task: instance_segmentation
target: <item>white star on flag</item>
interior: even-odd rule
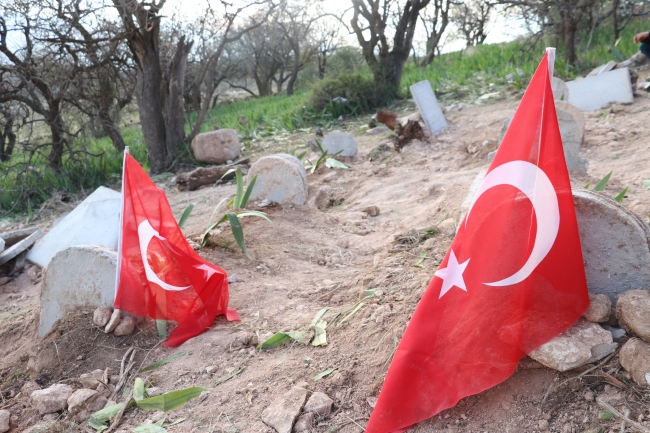
[[[436,271],[435,276],[442,279],[443,282],[439,298],[442,298],[454,285],[462,290],[467,291],[463,276],[462,276],[468,264],[470,259],[468,259],[460,265],[452,249],[446,268]]]
[[[195,266],[195,268],[203,270],[205,270],[207,274],[206,281],[210,279],[210,277],[214,274],[219,272],[217,271],[211,267],[205,264],[202,264],[198,266]]]

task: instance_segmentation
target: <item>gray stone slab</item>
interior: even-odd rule
[[[29,248],[39,239],[43,236],[42,232],[40,230],[36,230],[35,232],[3,251],[0,255],[0,265],[4,264],[13,259],[23,252]]]
[[[2,252],[5,248],[5,243],[4,239],[0,238],[0,253],[2,253]]]
[[[579,156],[580,147],[583,139],[585,123],[583,114],[579,109],[566,102],[560,101],[556,101],[556,112],[562,140],[566,163],[569,171],[586,175],[588,164],[586,159]],[[503,139],[513,117],[514,113],[504,121],[498,140],[499,146]],[[491,162],[489,155],[488,156],[488,162]]]
[[[114,301],[116,274],[117,255],[116,251],[97,245],[86,245],[69,247],[57,253],[52,259],[43,273],[43,280],[40,299],[41,307],[38,331],[38,338],[46,336],[52,329],[57,321],[61,319],[67,312],[75,308],[84,307],[112,306]]]
[[[568,101],[569,97],[569,90],[565,82],[559,78],[553,76],[551,82],[552,88],[552,92],[555,100]]]
[[[353,136],[347,133],[339,131],[332,131],[326,135],[322,143],[322,147],[330,154],[334,155],[338,152],[342,152],[338,155],[345,157],[352,157],[357,155],[357,143]]]
[[[604,65],[601,65],[592,70],[587,76],[588,77],[599,75],[603,73],[609,72],[615,68],[617,64],[617,62],[613,61],[611,61]]]
[[[573,193],[588,287],[591,293],[602,293],[608,295],[615,306],[617,294],[630,290],[650,289],[650,228],[644,220],[612,199],[598,192],[576,188]]]
[[[96,190],[55,226],[30,250],[26,257],[28,261],[43,268],[47,266],[56,253],[68,247],[76,245],[102,245],[108,248],[117,249],[119,226],[119,217],[121,201],[121,194],[105,187],[101,187]]]
[[[416,103],[426,126],[432,134],[437,134],[443,130],[448,129],[449,126],[444,115],[429,81],[429,79],[410,85],[410,91]]]
[[[277,154],[265,156],[261,158],[252,165],[247,175],[247,182],[250,182],[254,176],[258,176],[250,198],[252,200],[266,200],[273,202],[282,204],[289,203],[302,205],[306,202],[308,193],[307,184],[307,176],[304,166],[300,160],[293,156],[288,154]]]
[[[601,109],[608,104],[613,102],[622,103],[633,103],[633,93],[630,78],[630,74],[628,68],[622,68],[603,73],[593,76],[578,80],[572,81],[566,83],[569,90],[569,103],[584,111],[589,111]]]
[[[0,233],[0,239],[3,239],[5,242],[5,247],[7,248],[15,244],[24,239],[38,230],[38,227],[32,227],[30,228],[17,230],[9,232]]]

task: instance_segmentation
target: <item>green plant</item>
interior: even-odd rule
[[[195,207],[195,203],[190,203],[186,208],[183,213],[178,223],[179,227],[179,228],[183,228],[193,209]]]
[[[315,85],[313,92],[308,102],[308,108],[324,117],[337,118],[341,116],[357,115],[385,105],[396,97],[375,83],[369,74],[353,73],[343,73],[333,78],[326,78]]]
[[[601,179],[596,185],[593,190],[596,191],[602,192],[605,188],[609,181],[613,171],[611,171]],[[627,187],[615,197],[613,199],[619,203],[624,199],[629,187]],[[583,189],[589,189],[590,185],[591,185],[591,181],[585,185]]]
[[[234,196],[227,206],[228,210],[216,223],[212,224],[212,219],[221,206],[228,199],[225,198],[220,201],[215,208],[211,216],[207,227],[200,240],[201,246],[207,246],[209,241],[210,232],[226,221],[230,223],[231,230],[235,240],[244,254],[250,259],[251,258],[247,251],[245,246],[243,229],[240,222],[241,218],[252,216],[263,218],[270,222],[271,221],[264,212],[249,210],[245,209],[258,176],[254,177],[246,189],[242,174],[239,169],[236,170],[230,169],[223,175],[225,176],[235,171],[236,192]]]
[[[329,152],[323,148],[319,141],[315,140],[319,150],[320,154],[321,154],[314,165],[309,159],[306,160],[307,164],[305,168],[313,174],[324,162],[330,168],[338,167],[341,168],[350,169],[346,165],[334,159],[337,156],[342,152],[342,150],[337,152],[334,154],[329,154]]]

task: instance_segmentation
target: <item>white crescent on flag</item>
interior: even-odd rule
[[[140,250],[147,280],[161,287],[162,289],[170,291],[181,291],[190,288],[191,286],[182,287],[171,285],[161,280],[153,270],[150,265],[147,258],[147,251],[149,243],[153,237],[163,240],[165,239],[152,227],[147,219],[138,225],[138,233]]]

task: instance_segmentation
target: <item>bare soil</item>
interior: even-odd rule
[[[274,225],[260,219],[245,220],[244,229],[251,261],[238,250],[228,230],[213,235],[214,242],[230,248],[214,245],[198,250],[203,257],[225,269],[238,280],[230,285],[231,307],[237,309],[243,321],[231,324],[219,317],[208,331],[173,350],[160,346],[153,322],[143,321],[134,335],[127,337],[108,336],[92,323],[92,311],[78,311],[70,315],[45,340],[35,339],[41,278],[39,269],[30,267],[14,279],[0,281],[0,406],[12,412],[12,432],[28,431],[37,424],[41,431],[89,431],[88,426],[75,426],[51,416],[41,418],[18,392],[26,380],[35,380],[44,387],[60,381],[79,387],[74,378],[98,368],[119,371],[122,356],[131,345],[137,347],[137,365],[146,365],[183,350],[192,353],[140,376],[165,392],[194,385],[210,389],[200,397],[167,415],[169,420],[187,418],[168,430],[179,432],[274,432],[260,420],[263,409],[293,385],[306,381],[309,390],[325,392],[336,402],[331,416],[318,420],[313,432],[361,432],[368,419],[397,344],[409,318],[451,242],[451,236],[427,231],[445,218],[460,218],[460,205],[479,170],[487,166],[486,154],[495,148],[502,122],[513,112],[519,101],[512,98],[484,105],[456,106],[446,112],[452,128],[427,142],[415,141],[398,153],[393,150],[390,135],[368,135],[359,129],[369,117],[339,125],[357,137],[360,153],[349,171],[322,168],[308,178],[310,198],[323,186],[331,186],[328,209],[320,210],[314,205],[265,207]],[[636,387],[615,357],[578,378],[583,369],[562,374],[542,367],[528,359],[509,380],[481,394],[463,399],[456,407],[414,427],[413,432],[622,432],[620,419],[603,420],[593,396],[612,394],[617,408],[650,429],[647,390]],[[650,101],[644,94],[629,105],[585,113],[587,127],[580,155],[589,160],[588,175],[572,177],[574,188],[596,182],[611,170],[615,171],[605,191],[613,196],[629,185],[623,204],[645,217],[650,213],[650,193],[641,184],[650,175],[647,119]],[[179,216],[190,201],[197,203],[184,232],[195,241],[205,228],[216,203],[235,192],[232,185],[209,187],[192,192],[179,192],[169,183],[163,184],[175,213]],[[316,313],[327,306],[327,346],[317,347],[290,342],[271,350],[256,351],[255,345],[278,331],[307,329]],[[305,145],[311,134],[295,134],[260,143],[247,153],[253,158]],[[129,431],[152,415],[149,411],[131,410],[126,412],[118,431]],[[374,218],[360,212],[368,206],[378,206],[382,212]],[[51,212],[38,223],[46,230],[57,212]],[[316,382],[313,377],[331,367],[338,370]],[[406,106],[400,116],[414,110]]]

